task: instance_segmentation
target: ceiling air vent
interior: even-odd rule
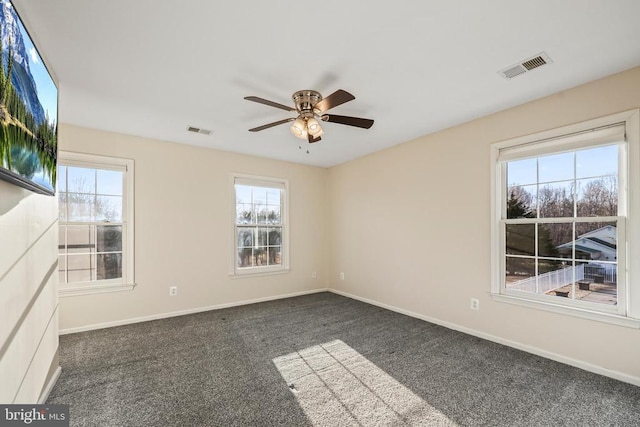
[[[189,132],[198,133],[206,135],[210,135],[211,134],[211,130],[208,130],[190,126],[187,129]]]
[[[541,52],[541,53],[533,57],[527,59],[517,64],[507,67],[497,73],[506,79],[511,79],[534,69],[553,62],[545,52]]]

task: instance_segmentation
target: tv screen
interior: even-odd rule
[[[57,148],[57,88],[10,0],[0,0],[1,9],[0,22],[0,51],[0,178],[39,193],[53,195],[55,191]]]

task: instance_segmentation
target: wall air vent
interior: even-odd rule
[[[545,52],[541,52],[541,53],[533,57],[524,60],[517,64],[508,67],[498,72],[499,75],[506,79],[511,79],[515,77],[530,71],[534,69],[553,62]]]
[[[208,130],[190,126],[187,129],[189,132],[198,133],[206,135],[210,135],[211,134],[211,130]]]

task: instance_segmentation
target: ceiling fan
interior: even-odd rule
[[[306,139],[310,144],[319,141],[324,132],[318,120],[336,123],[368,129],[373,125],[374,120],[355,117],[337,115],[324,113],[330,109],[355,99],[352,94],[340,89],[325,98],[319,92],[311,90],[303,90],[295,92],[292,96],[295,108],[254,96],[248,96],[244,99],[292,112],[296,112],[298,116],[274,122],[250,129],[251,132],[256,132],[289,122],[293,122],[290,130],[297,138]]]

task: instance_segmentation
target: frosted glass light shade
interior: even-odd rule
[[[301,139],[306,139],[307,137],[307,131],[306,124],[304,120],[300,118],[297,118],[293,123],[291,127],[290,128],[291,132],[297,137]]]
[[[307,121],[307,129],[309,134],[313,136],[318,136],[322,133],[322,129],[318,121],[314,118],[309,118]]]

